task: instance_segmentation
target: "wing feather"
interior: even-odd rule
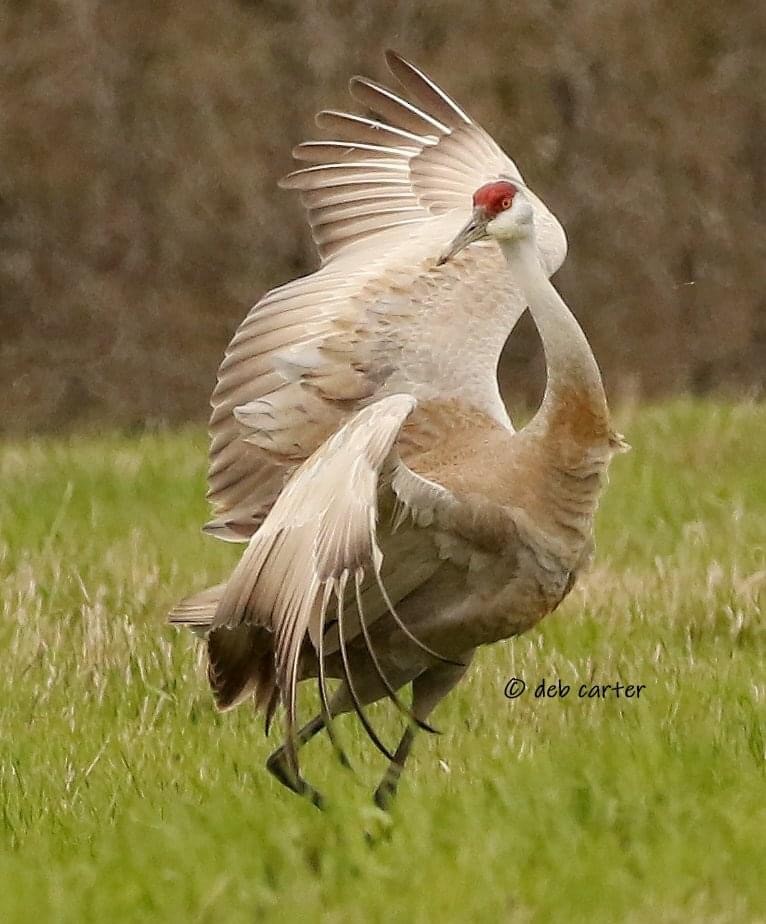
[[[366,157],[372,160],[387,159],[394,155],[408,157],[419,152],[419,147],[400,147],[360,142],[328,141],[312,141],[299,144],[293,148],[292,154],[295,160],[317,163],[335,163],[345,155],[352,156],[357,152],[363,153]]]
[[[379,569],[381,558],[375,535],[379,476],[402,425],[417,403],[410,395],[394,395],[363,409],[315,452],[305,464],[298,469],[279,496],[259,530],[255,533],[221,596],[212,624],[212,631],[249,624],[266,627],[274,634],[277,685],[282,693],[292,727],[295,710],[295,687],[298,663],[304,639],[308,634],[316,649],[324,629],[329,583],[336,590],[361,568]]]
[[[422,71],[399,55],[389,50],[385,55],[387,64],[392,73],[407,91],[423,105],[425,109],[447,126],[457,127],[464,123],[471,126],[473,120],[442,90]]]
[[[405,129],[359,115],[332,110],[323,110],[318,113],[315,120],[318,127],[334,131],[341,140],[368,142],[376,144],[387,141],[393,146],[408,142],[418,150],[428,145],[438,144],[438,137],[431,134],[424,135],[410,132]]]
[[[448,127],[424,112],[383,85],[364,77],[354,77],[349,83],[349,89],[352,96],[356,101],[367,107],[382,118],[414,134],[434,133],[441,135],[448,132]]]

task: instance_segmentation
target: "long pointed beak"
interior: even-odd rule
[[[437,265],[441,266],[456,255],[471,243],[485,237],[488,219],[483,209],[476,207],[471,218],[454,239],[449,247],[439,258]]]

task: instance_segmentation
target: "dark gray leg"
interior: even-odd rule
[[[459,658],[464,663],[460,666],[442,663],[423,672],[413,682],[413,700],[412,711],[421,721],[425,721],[435,707],[463,677],[473,657],[473,651],[469,651]],[[374,798],[377,805],[384,810],[388,808],[395,794],[402,771],[413,744],[416,728],[411,724],[403,734],[392,761],[375,793]]]
[[[412,746],[415,736],[415,729],[411,724],[405,731],[395,752],[393,761],[389,765],[381,782],[374,793],[374,802],[382,809],[386,810],[389,806],[395,795],[401,773]]]
[[[313,787],[290,767],[286,748],[283,744],[273,752],[266,762],[266,767],[278,781],[292,791],[308,799],[318,808],[323,808],[323,798],[320,792]],[[296,736],[296,747],[300,748],[325,727],[325,717],[321,714],[316,716],[300,729]]]

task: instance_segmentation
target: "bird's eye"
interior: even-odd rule
[[[502,200],[502,201],[501,205],[503,210],[510,208],[512,200],[508,197],[507,197]]]

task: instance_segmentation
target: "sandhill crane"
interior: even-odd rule
[[[548,279],[566,257],[563,229],[494,141],[425,74],[393,52],[386,59],[405,96],[361,77],[351,80],[351,93],[374,117],[325,110],[316,119],[334,138],[298,145],[293,156],[310,164],[285,177],[283,187],[300,190],[322,261],[318,271],[271,291],[250,311],[226,351],[212,399],[209,495],[216,516],[205,528],[219,538],[248,543],[229,580],[181,602],[170,619],[206,634],[211,684],[218,707],[225,710],[252,696],[265,711],[267,730],[277,704],[284,704],[287,736],[266,765],[285,786],[321,804],[320,794],[301,777],[297,749],[324,727],[339,750],[330,719],[354,709],[370,738],[391,762],[375,796],[385,806],[393,795],[417,726],[427,729],[430,712],[466,673],[475,648],[523,633],[560,604],[591,554],[593,520],[607,464],[624,443],[612,429],[598,366],[576,320]],[[499,392],[496,370],[501,348],[527,305],[544,344],[548,380],[542,404],[530,423],[515,433]],[[385,696],[407,717],[407,727],[395,752],[380,740],[364,708]],[[297,686],[308,678],[317,679],[322,712],[296,732]],[[411,682],[412,706],[405,706],[397,691]],[[342,681],[330,698],[327,677]]]

